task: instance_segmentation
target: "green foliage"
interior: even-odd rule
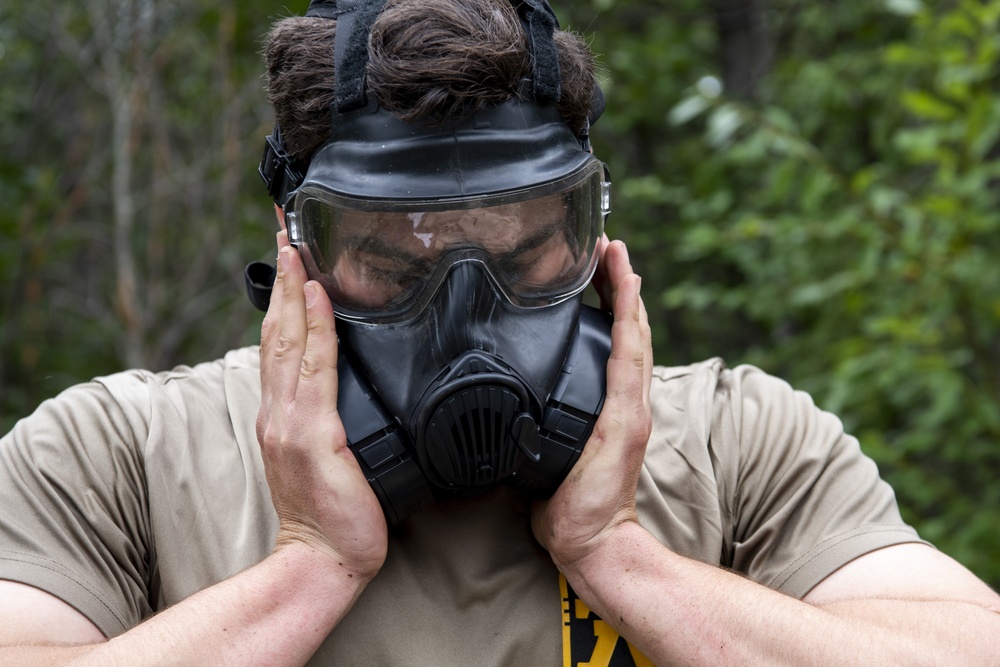
[[[5,202],[0,218],[0,432],[44,398],[76,382],[136,365],[157,369],[213,358],[236,344],[255,342],[259,319],[242,298],[242,264],[267,252],[275,222],[255,172],[262,138],[272,124],[260,77],[260,41],[275,8],[261,1],[220,8],[197,0],[153,4],[124,0],[66,5],[11,0],[0,8],[0,66],[5,91],[0,98],[0,194]]]
[[[660,334],[654,343],[659,363],[681,363],[711,355],[757,364],[812,393],[820,405],[839,414],[896,490],[904,515],[925,536],[998,587],[1000,581],[1000,372],[1000,98],[996,91],[1000,69],[999,2],[920,3],[915,1],[790,7],[772,26],[777,48],[769,73],[750,100],[716,93],[723,74],[706,55],[718,51],[709,38],[713,17],[690,8],[621,2],[603,3],[609,13],[649,13],[628,24],[640,31],[617,34],[619,19],[603,13],[594,21],[599,48],[609,53],[613,121],[597,128],[600,153],[611,156],[617,196],[611,232],[627,239],[644,276],[644,292]]]

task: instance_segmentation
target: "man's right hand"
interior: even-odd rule
[[[262,398],[256,428],[271,496],[280,521],[276,549],[303,544],[329,555],[331,565],[366,581],[379,572],[387,551],[387,529],[383,511],[350,449],[337,409],[338,384],[337,369],[338,344],[332,307],[322,286],[309,280],[296,250],[289,245],[285,231],[278,233],[278,272],[267,314],[263,323],[260,349]]]

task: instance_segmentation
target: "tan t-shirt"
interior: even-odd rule
[[[46,402],[0,441],[0,577],[43,588],[73,605],[110,636],[124,632],[146,616],[257,563],[270,552],[277,528],[254,431],[259,398],[258,351],[245,347],[215,362],[159,374],[131,371],[77,386]],[[720,360],[685,367],[655,369],[652,389],[653,427],[637,497],[642,524],[668,547],[691,558],[732,568],[763,584],[798,598],[845,562],[877,548],[920,539],[900,519],[892,492],[835,417],[816,408],[809,397],[752,367],[725,368]],[[365,665],[557,665],[562,663],[562,598],[557,570],[531,536],[528,503],[504,488],[485,496],[436,504],[392,530],[387,563],[309,664]]]

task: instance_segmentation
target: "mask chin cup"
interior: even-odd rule
[[[542,457],[537,421],[530,413],[532,401],[524,384],[486,354],[476,351],[469,351],[459,357],[439,384],[429,392],[418,411],[415,448],[417,457],[433,485],[454,491],[472,490],[488,487],[511,476],[527,461],[537,462]]]

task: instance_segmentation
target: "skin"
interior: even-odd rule
[[[883,549],[850,562],[818,585],[802,602],[782,595],[732,573],[683,558],[662,546],[637,522],[634,493],[650,429],[649,389],[652,360],[648,322],[624,245],[604,239],[596,288],[615,314],[606,404],[583,455],[555,496],[534,508],[533,532],[583,600],[657,664],[824,665],[918,664],[996,665],[1000,654],[1000,598],[962,566],[929,547],[909,544]],[[386,552],[386,527],[378,504],[347,447],[336,408],[336,339],[332,309],[324,291],[310,281],[282,231],[278,236],[280,274],[262,332],[261,354],[262,404],[256,427],[280,528],[274,552],[258,565],[184,600],[109,642],[77,611],[46,593],[8,581],[0,585],[0,664],[150,664],[302,665],[344,615],[382,565]]]
[[[569,242],[565,228],[565,214],[561,195],[550,195],[526,204],[522,202],[464,210],[405,213],[346,213],[342,215],[336,242],[347,249],[335,257],[335,264],[324,268],[333,276],[332,287],[342,306],[378,311],[415,285],[421,285],[443,254],[457,248],[474,247],[488,252],[503,269],[517,276],[511,288],[532,292],[552,286],[564,287],[568,279],[580,275],[582,267]],[[536,224],[523,223],[530,215]]]

